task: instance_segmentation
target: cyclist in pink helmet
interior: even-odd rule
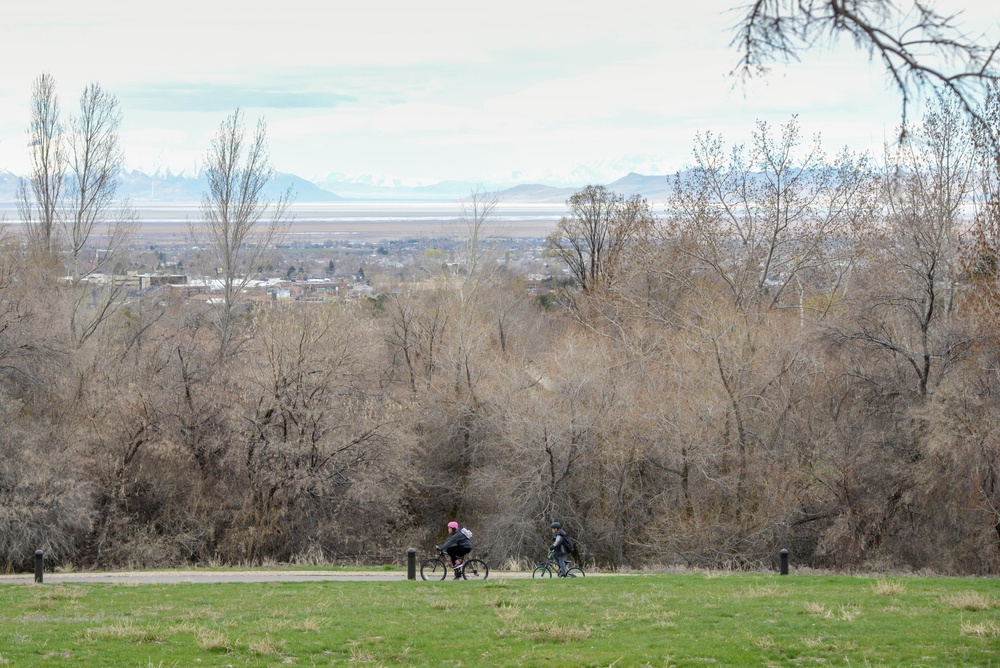
[[[452,521],[447,524],[448,538],[441,546],[436,546],[436,549],[446,551],[451,559],[454,572],[454,579],[461,579],[460,569],[462,562],[462,558],[472,550],[471,535],[471,531],[465,528],[459,529],[459,523]]]

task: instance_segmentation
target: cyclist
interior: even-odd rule
[[[448,538],[441,546],[436,546],[436,549],[446,551],[451,559],[454,572],[454,580],[461,579],[461,575],[460,570],[462,562],[462,558],[472,550],[471,533],[466,529],[459,529],[459,523],[452,521],[447,524]]]
[[[553,542],[549,549],[549,558],[554,557],[557,562],[559,570],[559,577],[567,577],[566,556],[572,553],[572,541],[562,528],[560,522],[553,522],[550,527],[553,537]]]

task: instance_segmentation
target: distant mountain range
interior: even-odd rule
[[[447,181],[431,185],[414,186],[370,184],[328,179],[315,184],[328,191],[336,193],[345,199],[358,200],[435,201],[453,201],[467,196],[472,192],[484,188],[475,182]],[[664,201],[672,188],[673,177],[662,175],[651,176],[631,173],[624,177],[606,185],[610,189],[627,196],[638,194],[651,201]],[[563,203],[582,187],[556,187],[543,184],[521,184],[499,190],[501,200],[507,202],[540,203]]]
[[[344,201],[425,201],[430,202],[455,201],[483,188],[474,182],[448,181],[430,185],[378,185],[329,179],[319,183],[314,183],[293,174],[277,173],[264,194],[271,199],[275,199],[290,187],[297,203],[322,203]],[[138,171],[127,171],[122,173],[118,196],[129,198],[135,204],[161,202],[199,203],[207,189],[207,182],[203,174],[198,175],[163,173],[151,175]],[[673,177],[662,175],[654,176],[631,173],[605,186],[625,196],[640,195],[653,202],[664,202],[672,188]],[[522,184],[498,191],[501,201],[525,203],[562,203],[581,188],[556,187],[539,184]],[[16,201],[20,177],[6,170],[0,170],[0,202],[12,203]]]

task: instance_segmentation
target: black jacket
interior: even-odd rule
[[[440,546],[442,550],[446,550],[452,546],[457,546],[470,549],[473,547],[470,539],[466,537],[464,533],[460,529],[452,533],[446,541]]]

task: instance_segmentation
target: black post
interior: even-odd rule
[[[39,549],[35,553],[35,572],[34,581],[37,583],[43,583],[43,551]]]
[[[789,575],[789,553],[787,549],[782,549],[780,552],[780,575]]]
[[[407,580],[416,580],[416,549],[411,547],[407,551]]]

